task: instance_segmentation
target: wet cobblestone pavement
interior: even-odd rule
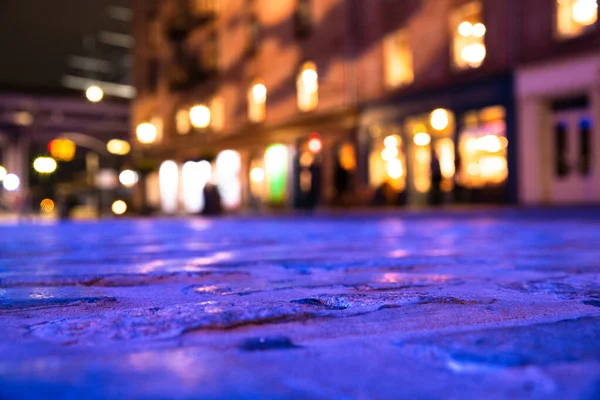
[[[122,220],[91,223],[0,225],[0,399],[35,398],[95,399],[164,398],[296,398],[381,399],[412,398],[487,398],[600,399],[600,211],[570,212],[555,210],[542,212],[516,211],[485,213],[317,217],[202,220]]]

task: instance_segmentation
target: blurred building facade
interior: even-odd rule
[[[134,73],[138,95],[133,105],[133,118],[137,139],[137,158],[147,171],[145,196],[150,203],[167,211],[185,210],[191,212],[201,208],[201,200],[195,194],[211,179],[215,180],[228,207],[275,205],[302,208],[316,205],[421,204],[433,202],[542,202],[555,200],[538,194],[546,183],[521,166],[536,163],[537,170],[550,168],[542,156],[527,156],[538,148],[524,130],[531,131],[531,120],[523,117],[523,112],[534,107],[525,82],[531,68],[542,68],[566,57],[589,60],[598,47],[597,18],[585,12],[598,13],[595,0],[506,0],[312,0],[137,0],[134,4],[136,46]],[[553,31],[575,18],[585,27],[567,38],[537,31],[540,25]]]

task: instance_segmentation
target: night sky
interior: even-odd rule
[[[105,30],[124,33],[128,29],[126,23],[108,18],[107,9],[109,5],[128,7],[129,0],[0,0],[0,90],[59,92],[67,91],[60,83],[61,77],[66,73],[76,72],[67,66],[67,56],[72,55],[85,55],[83,49],[83,39],[86,33],[97,37],[98,31]],[[77,75],[86,77],[84,72]]]

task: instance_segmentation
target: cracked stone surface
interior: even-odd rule
[[[581,210],[493,210],[481,212],[374,214],[261,218],[121,220],[83,223],[0,225],[0,399],[43,398],[80,399],[195,399],[199,398],[254,399],[325,399],[469,398],[600,399],[600,210]]]

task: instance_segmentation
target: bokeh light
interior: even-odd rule
[[[206,128],[210,125],[211,119],[211,111],[207,106],[203,105],[196,105],[190,109],[190,120],[192,125],[196,128]]]
[[[118,139],[111,139],[107,144],[107,149],[109,153],[116,155],[125,155],[129,153],[131,148],[130,144],[126,141]]]
[[[138,182],[139,178],[138,174],[135,171],[127,169],[128,170],[123,170],[119,175],[119,180],[122,185],[126,187],[131,187],[133,186]]]
[[[35,171],[41,174],[50,174],[54,172],[57,168],[57,162],[53,158],[49,157],[37,157],[33,163],[33,167]]]
[[[14,174],[7,174],[4,179],[3,182],[3,187],[8,191],[17,191],[20,185],[20,180],[18,176]]]
[[[423,147],[429,145],[431,142],[431,136],[428,134],[424,132],[420,132],[415,135],[413,140],[414,140],[415,145]]]
[[[100,87],[96,85],[91,85],[86,91],[86,98],[91,102],[95,102],[93,103],[99,102],[103,99],[104,95],[103,91]]]
[[[150,144],[156,141],[158,135],[156,126],[150,123],[146,122],[147,123],[142,123],[137,126],[136,131],[136,135],[139,142],[143,144]]]
[[[0,181],[3,181],[4,179],[7,175],[7,170],[2,166],[0,166]]]
[[[111,206],[112,212],[116,215],[122,215],[126,212],[128,207],[127,206],[126,202],[122,200],[117,200],[112,203],[112,208]]]
[[[53,200],[48,198],[45,199],[40,202],[40,208],[43,212],[47,213],[51,213],[55,208],[55,204]]]

